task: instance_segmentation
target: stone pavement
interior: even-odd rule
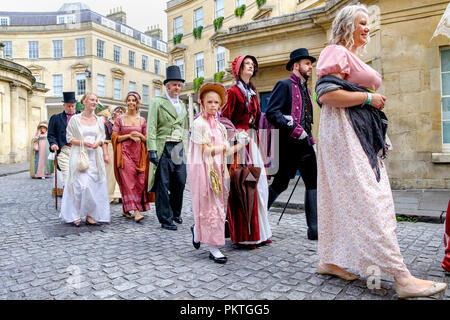
[[[51,180],[31,180],[27,172],[0,177],[0,279],[0,299],[43,299],[47,300],[86,299],[231,300],[256,300],[386,300],[397,299],[391,278],[381,281],[381,288],[368,290],[365,279],[349,282],[328,276],[319,275],[315,273],[318,260],[317,243],[306,239],[306,225],[303,213],[297,210],[287,212],[278,226],[279,212],[271,211],[269,218],[273,233],[272,244],[249,251],[237,249],[228,240],[222,251],[229,259],[226,265],[214,264],[208,257],[208,250],[203,246],[198,250],[193,249],[190,227],[193,223],[188,190],[186,190],[183,212],[184,222],[176,232],[161,229],[156,217],[153,204],[151,210],[140,224],[122,217],[120,204],[112,204],[112,223],[98,227],[82,227],[78,229],[63,224],[58,217],[51,194]],[[397,234],[405,262],[415,276],[450,283],[449,275],[440,266],[444,253],[442,224],[418,222],[399,222]],[[450,288],[446,292],[428,299],[450,300]]]

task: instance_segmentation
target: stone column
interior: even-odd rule
[[[9,152],[10,163],[15,163],[17,156],[17,141],[16,137],[20,133],[16,132],[17,118],[17,114],[19,106],[18,105],[18,90],[19,84],[15,82],[11,82],[10,85],[10,142],[10,154]]]

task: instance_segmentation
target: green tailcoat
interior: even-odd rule
[[[148,114],[147,125],[147,150],[156,150],[160,160],[165,144],[167,138],[182,140],[183,141],[185,156],[187,155],[188,127],[187,112],[184,104],[180,99],[181,111],[178,116],[176,109],[168,99],[164,96],[158,96],[151,100]],[[152,163],[150,163],[148,185],[148,192],[152,189],[154,182],[156,170],[157,167]]]

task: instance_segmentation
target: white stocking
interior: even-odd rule
[[[216,258],[219,258],[224,257],[224,256],[218,248],[218,247],[213,245],[209,245],[209,249],[211,254]]]

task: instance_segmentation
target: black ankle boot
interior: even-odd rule
[[[307,235],[309,240],[318,240],[317,213],[317,189],[312,190],[305,190],[305,210],[306,220],[308,228]]]

